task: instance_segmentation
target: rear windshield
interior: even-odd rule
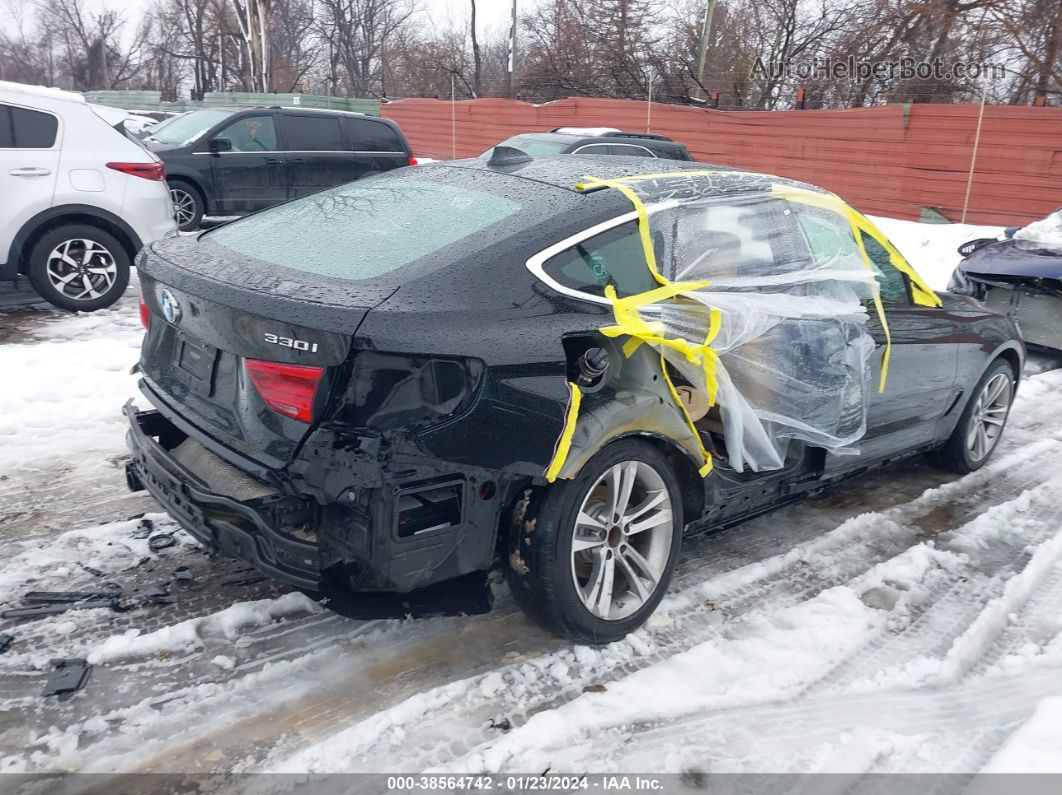
[[[191,112],[176,118],[162,126],[155,128],[148,137],[148,141],[177,146],[190,143],[203,133],[234,112],[230,110],[210,109],[206,109]]]
[[[559,140],[541,139],[524,136],[515,136],[500,143],[499,145],[515,148],[531,156],[545,156],[563,153],[572,143],[568,140]],[[480,155],[489,157],[494,147]]]
[[[418,169],[405,170],[346,184],[266,210],[209,232],[210,241],[241,255],[304,272],[350,280],[360,280],[375,277],[459,243],[518,215],[525,206],[517,193],[491,189],[489,176],[462,175],[457,169]],[[472,244],[457,247],[467,253]]]

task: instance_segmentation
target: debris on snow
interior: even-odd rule
[[[87,681],[90,675],[92,666],[88,665],[85,659],[78,658],[70,658],[66,659],[55,659],[51,661],[53,669],[46,683],[42,695],[46,697],[56,695],[63,699],[69,698],[73,693],[81,689]]]

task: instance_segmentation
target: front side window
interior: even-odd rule
[[[883,302],[889,304],[910,304],[910,298],[906,276],[891,263],[891,257],[888,251],[872,236],[861,230],[861,238],[880,290],[880,295]]]
[[[58,125],[58,119],[51,114],[8,105],[0,105],[0,148],[16,148],[47,149],[53,147],[56,140]]]
[[[544,272],[554,281],[567,288],[603,297],[606,285],[612,285],[621,297],[648,291],[658,286],[648,268],[636,221],[630,221],[582,241],[552,257],[543,266]]]
[[[294,151],[343,151],[343,146],[339,119],[334,117],[324,117],[285,115],[283,121],[287,136],[287,149]]]
[[[277,137],[274,121],[271,115],[244,117],[234,122],[223,129],[215,138],[226,138],[232,143],[232,152],[261,152],[277,150]]]

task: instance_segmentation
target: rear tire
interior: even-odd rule
[[[608,446],[591,459],[573,480],[558,482],[533,495],[513,527],[505,570],[516,603],[537,623],[574,641],[599,644],[619,640],[645,622],[665,595],[678,558],[683,528],[681,489],[666,457],[653,444],[637,439],[623,439]]]
[[[199,228],[205,209],[205,201],[200,191],[189,182],[178,179],[173,179],[167,182],[174,211],[174,217],[180,232],[193,232]]]
[[[68,224],[46,232],[33,247],[29,256],[28,276],[35,289],[45,300],[62,309],[89,312],[110,306],[122,296],[129,282],[130,256],[123,244],[111,234],[95,226],[84,224]]]
[[[1014,397],[1015,373],[1008,362],[1000,360],[989,367],[976,386],[955,428],[947,441],[941,448],[930,455],[930,460],[939,467],[962,474],[980,469],[989,460],[1003,432]]]

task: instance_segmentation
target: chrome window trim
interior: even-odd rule
[[[653,151],[646,147],[641,145],[622,142],[615,142],[610,140],[606,142],[604,141],[583,144],[571,153],[576,154],[589,147],[600,146],[622,146],[641,149],[653,158],[659,159],[657,155]]]
[[[638,218],[638,211],[631,211],[599,223],[572,235],[540,251],[529,258],[525,264],[528,270],[539,280],[555,291],[568,296],[594,303],[610,306],[611,302],[607,298],[591,294],[562,285],[547,274],[544,269],[545,263],[554,256],[580,242],[627,222]],[[677,206],[679,202],[673,199],[646,206],[646,212],[651,215],[659,211]]]

